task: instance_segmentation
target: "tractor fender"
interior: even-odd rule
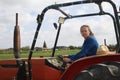
[[[82,58],[78,60],[77,60],[70,65],[64,72],[61,77],[60,80],[73,80],[74,77],[80,72],[84,70],[93,65],[105,62],[114,62],[115,61],[120,62],[120,54],[113,54],[111,55],[107,55],[97,56],[93,56]]]

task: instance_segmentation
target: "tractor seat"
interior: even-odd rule
[[[109,50],[107,46],[102,45],[100,46],[99,47],[97,51],[97,55],[108,55],[110,51]]]

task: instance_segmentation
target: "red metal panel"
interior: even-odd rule
[[[0,66],[0,80],[10,80],[15,77],[18,69],[16,68],[7,68]],[[12,64],[16,64],[16,61],[14,60],[0,60],[0,65],[7,64],[7,65]]]
[[[61,75],[61,71],[58,70],[53,68],[46,65],[45,64],[45,59],[32,59],[32,74],[33,80],[59,80],[59,79]]]
[[[38,59],[33,59],[31,60],[32,68],[32,80],[58,80],[62,74],[62,72],[54,68],[50,67],[45,64],[45,59],[43,58],[39,59],[41,58],[36,58]],[[0,76],[0,80],[10,80],[15,77],[16,77],[16,76],[18,69],[16,68],[5,68],[1,66],[2,65],[8,64],[6,65],[11,64],[9,65],[14,64],[16,64],[16,60],[0,60]]]

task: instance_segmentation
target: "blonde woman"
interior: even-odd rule
[[[66,58],[63,58],[64,62],[71,62],[79,59],[83,57],[89,56],[96,55],[98,47],[99,46],[97,41],[94,36],[94,35],[91,30],[89,26],[87,25],[83,25],[82,27],[81,25],[80,32],[84,39],[84,42],[81,50],[79,51],[81,52],[79,52],[74,55],[70,55]]]

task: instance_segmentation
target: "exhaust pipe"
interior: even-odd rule
[[[20,30],[18,24],[18,13],[16,13],[16,22],[14,30],[14,43],[13,41],[14,45],[14,55],[16,59],[19,58],[20,58]]]

